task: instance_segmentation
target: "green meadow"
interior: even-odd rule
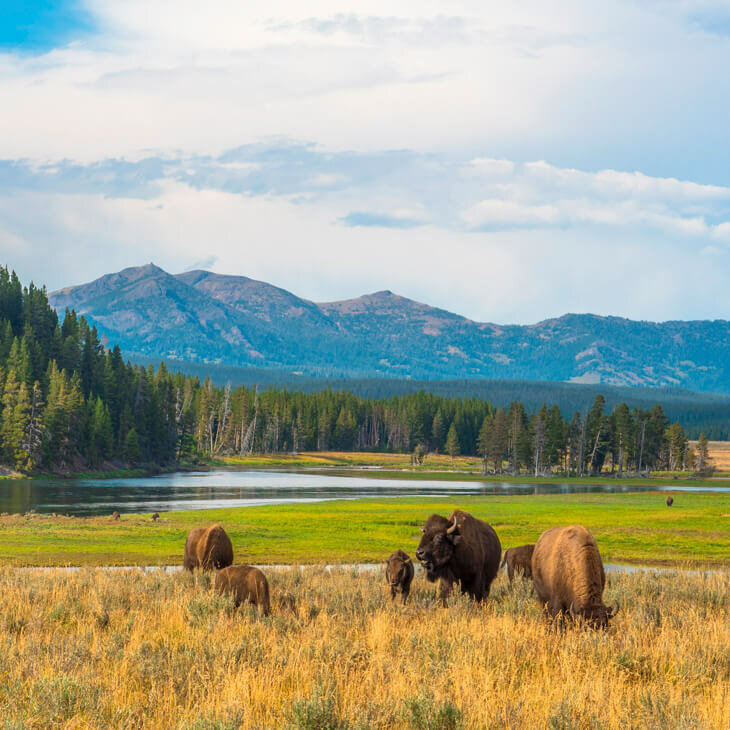
[[[153,522],[149,515],[123,515],[118,522],[108,517],[80,518],[29,514],[0,516],[0,564],[17,566],[108,565],[142,565],[181,564],[186,533],[193,527],[221,522],[233,540],[236,562],[298,564],[378,562],[398,547],[413,553],[420,537],[419,527],[431,513],[449,514],[457,506],[494,525],[504,548],[535,541],[545,528],[579,522],[596,536],[604,561],[662,566],[726,566],[730,564],[730,494],[674,492],[675,506],[667,509],[663,492],[552,495],[439,497],[348,500],[162,513],[160,522]]]

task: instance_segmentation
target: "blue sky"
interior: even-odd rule
[[[21,4],[0,10],[0,260],[53,289],[151,260],[173,272],[197,266],[264,279],[320,302],[386,288],[488,322],[529,322],[575,310],[649,319],[727,318],[730,303],[730,176],[730,2],[562,0],[549,6],[537,0],[509,4],[474,0],[357,3],[350,0],[274,0],[261,6],[232,0],[83,1]]]
[[[68,43],[88,36],[92,30],[92,19],[80,2],[64,0],[47,0],[43,1],[27,0],[5,0],[0,6],[0,48],[21,53],[43,53]]]

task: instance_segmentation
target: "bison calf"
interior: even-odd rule
[[[596,628],[606,628],[609,621],[618,611],[604,605],[602,596],[605,586],[605,573],[595,539],[583,526],[555,527],[543,533],[535,545],[532,560],[532,572],[535,591],[544,609],[551,617],[561,619],[566,616],[582,620]]]
[[[183,568],[192,571],[196,568],[200,568],[204,570],[219,569],[232,565],[233,561],[233,547],[230,539],[221,525],[217,524],[207,528],[196,528],[190,531],[186,541]]]
[[[259,610],[267,617],[270,613],[270,597],[268,581],[262,571],[254,566],[244,565],[238,565],[225,568],[217,572],[214,579],[214,587],[218,592],[232,595],[236,607],[247,601],[257,606]]]
[[[391,599],[394,599],[399,591],[402,595],[402,601],[405,605],[409,594],[410,586],[414,576],[414,567],[411,558],[402,550],[397,550],[390,556],[386,562],[386,577],[390,587]]]
[[[516,573],[520,573],[526,578],[532,578],[532,557],[535,546],[531,544],[506,549],[504,557],[500,565],[500,569],[506,564],[510,583],[511,584]]]

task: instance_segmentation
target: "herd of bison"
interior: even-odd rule
[[[507,549],[503,559],[500,539],[490,525],[461,510],[455,510],[448,518],[433,514],[421,529],[422,536],[415,554],[424,569],[428,580],[439,584],[439,595],[444,607],[454,583],[460,584],[461,591],[476,601],[484,601],[499,569],[506,564],[510,582],[517,572],[532,580],[537,599],[547,615],[555,620],[574,619],[596,628],[606,628],[617,609],[605,606],[602,598],[605,585],[605,572],[596,542],[588,530],[578,525],[551,528],[542,534],[535,545],[525,545]],[[237,607],[243,602],[252,602],[267,616],[270,612],[270,594],[267,580],[261,569],[248,565],[233,565],[233,546],[224,529],[217,524],[210,527],[191,529],[186,541],[183,565],[185,569],[215,570],[213,589],[232,596]],[[386,560],[386,575],[392,599],[399,593],[406,603],[415,572],[412,560],[404,550],[397,550]]]

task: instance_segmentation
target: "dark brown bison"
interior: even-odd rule
[[[253,603],[267,617],[270,613],[270,596],[268,582],[263,572],[254,566],[246,565],[237,565],[224,568],[216,572],[214,580],[214,587],[218,592],[233,595],[236,608],[245,601]]]
[[[565,616],[580,619],[597,628],[606,628],[609,620],[617,613],[617,609],[604,606],[602,596],[605,585],[605,573],[596,542],[592,535],[581,525],[553,528],[543,533],[535,546],[532,558],[532,575],[536,593],[547,614],[554,618],[561,619]]]
[[[503,559],[500,565],[500,570],[506,563],[510,583],[511,584],[516,573],[520,573],[526,578],[532,578],[532,569],[531,564],[533,551],[535,546],[531,544],[510,548],[505,551]]]
[[[191,571],[195,568],[200,568],[204,570],[219,569],[232,565],[233,561],[233,547],[230,539],[221,525],[217,524],[207,528],[196,528],[190,531],[186,541],[184,557],[184,568]]]
[[[671,496],[667,496],[666,500],[666,504],[669,508],[670,507],[672,506],[674,501],[672,497]]]
[[[397,550],[390,556],[386,562],[386,575],[390,588],[391,598],[395,599],[397,593],[401,592],[403,604],[406,603],[410,590],[410,586],[414,576],[414,567],[411,558],[402,550]]]
[[[154,512],[151,517],[152,521],[157,522],[155,521],[159,520],[160,516],[158,512]]]
[[[115,520],[120,520],[120,514],[119,512],[115,510],[112,514],[112,519]]]
[[[480,602],[488,596],[491,584],[497,573],[501,556],[501,544],[493,528],[488,524],[461,510],[455,510],[448,519],[436,514],[430,516],[422,529],[423,534],[416,555],[426,570],[427,579],[432,582],[439,581],[441,602],[445,606],[454,581],[461,584],[461,592]]]

